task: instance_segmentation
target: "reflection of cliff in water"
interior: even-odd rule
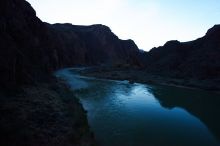
[[[200,119],[210,130],[217,138],[219,141],[220,139],[220,124],[219,126],[220,120],[220,95],[216,93],[212,93],[207,91],[202,91],[198,90],[198,92],[195,92],[195,90],[184,89],[178,88],[168,87],[162,86],[164,87],[154,87],[150,90],[159,101],[162,106],[170,109],[175,107],[179,107],[183,108],[193,115]]]
[[[88,99],[89,98],[91,98],[91,96],[97,99],[101,98],[100,99],[112,97],[116,96],[117,92],[119,92],[124,95],[129,96],[131,93],[133,85],[129,84],[123,83],[118,82],[118,84],[115,83],[115,81],[111,81],[99,80],[91,80],[89,79],[87,83],[89,83],[89,88],[83,88],[82,90],[78,90],[77,89],[76,94],[80,94],[81,98],[85,98],[89,95]]]

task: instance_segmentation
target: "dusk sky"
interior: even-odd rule
[[[133,39],[140,49],[149,50],[154,47],[164,45],[165,42],[170,40],[189,41],[205,35],[206,31],[215,24],[220,24],[220,0],[28,0],[37,12],[37,16],[43,21],[51,23],[71,23],[76,25],[80,25],[103,24],[109,26],[114,33],[121,39]]]

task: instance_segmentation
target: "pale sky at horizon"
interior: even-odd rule
[[[35,9],[38,17],[43,21],[50,23],[71,23],[75,25],[83,25],[102,24],[110,27],[112,31],[121,39],[133,39],[139,48],[147,51],[154,47],[162,46],[166,42],[170,40],[189,41],[196,39],[205,35],[206,31],[214,25],[216,24],[220,24],[220,0],[27,0]]]

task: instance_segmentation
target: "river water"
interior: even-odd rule
[[[64,79],[66,82],[76,94],[87,113],[89,124],[98,142],[102,146],[182,146],[218,146],[220,138],[220,96],[219,94],[206,91],[163,86],[149,85],[136,83],[130,84],[126,81],[115,81],[98,79],[79,76],[73,69],[64,69],[55,73],[57,77]]]

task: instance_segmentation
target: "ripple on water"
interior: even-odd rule
[[[84,107],[88,112],[88,117],[89,123],[96,136],[97,140],[104,146],[138,146],[153,145],[158,146],[163,145],[194,146],[196,145],[203,146],[207,145],[212,146],[219,145],[219,143],[213,135],[213,134],[209,129],[200,119],[193,115],[192,115],[190,110],[196,107],[191,107],[187,108],[186,104],[178,100],[180,94],[182,96],[181,100],[188,99],[187,97],[198,91],[189,91],[186,89],[179,89],[173,88],[167,93],[168,89],[161,87],[138,84],[129,84],[128,82],[110,81],[78,76],[67,70],[57,71],[56,76],[64,79],[75,91]],[[176,107],[171,106],[165,107],[168,105],[168,101],[175,105],[176,102]],[[198,106],[196,110],[195,111],[199,110]],[[191,103],[190,101],[186,103]],[[185,106],[178,106],[183,105]]]

